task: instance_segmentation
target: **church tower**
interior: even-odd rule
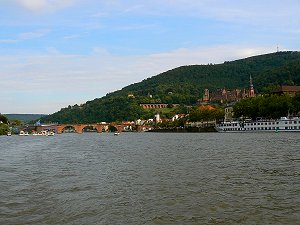
[[[207,89],[205,89],[203,98],[203,102],[208,103],[210,100],[209,90]]]
[[[255,97],[255,92],[253,84],[252,76],[250,74],[250,88],[248,97]]]

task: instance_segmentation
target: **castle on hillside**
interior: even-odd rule
[[[251,97],[255,97],[256,95],[254,88],[252,78],[250,74],[250,87],[247,89],[245,88],[241,90],[242,89],[237,89],[229,90],[225,88],[221,89],[219,89],[216,91],[210,93],[209,89],[205,89],[203,97],[201,103],[203,104],[207,104],[211,102],[218,101],[222,103],[229,102],[233,102],[238,101],[245,98]]]

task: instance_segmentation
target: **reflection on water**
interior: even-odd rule
[[[124,133],[120,135],[88,133],[83,135],[73,134],[64,134],[51,137],[0,137],[0,224],[155,224],[299,224],[300,200],[300,141],[298,133],[290,134],[280,133],[238,134],[202,133],[190,134]]]

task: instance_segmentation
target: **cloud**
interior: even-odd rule
[[[30,11],[39,13],[40,12],[44,12],[55,11],[62,8],[72,5],[74,2],[74,0],[14,0],[16,4],[20,6],[25,9]]]
[[[222,46],[201,47],[192,49],[184,48],[178,49],[170,52],[164,53],[154,54],[150,56],[153,59],[158,63],[162,60],[167,64],[175,66],[194,64],[204,64],[211,63],[215,64],[237,59],[243,58],[275,51],[276,49],[272,47],[257,47],[251,48],[243,46],[233,45],[220,45]]]
[[[266,0],[262,1],[252,0],[235,1],[221,0],[164,0],[166,1],[156,0],[149,1],[133,0],[129,1],[123,0],[125,1],[118,1],[118,4],[114,4],[111,8],[107,7],[106,10],[111,11],[118,12],[122,14],[139,15],[166,16],[170,17],[175,16],[184,16],[206,18],[237,23],[241,22],[251,24],[255,23],[256,24],[276,22],[279,24],[285,23],[290,23],[297,24],[299,20],[300,1],[296,0],[288,0],[284,1],[280,0]]]
[[[48,29],[40,29],[42,30],[38,30],[31,32],[27,32],[19,34],[19,39],[21,40],[25,40],[39,38],[44,36],[50,32],[50,30]]]
[[[75,34],[73,35],[64,36],[64,37],[62,38],[67,40],[80,38],[83,36]]]
[[[15,43],[19,41],[16,39],[0,39],[0,43]]]
[[[48,29],[43,29],[39,30],[36,30],[36,31],[20,33],[15,39],[0,39],[0,43],[6,44],[10,44],[19,43],[17,42],[33,39],[40,38],[48,34],[51,31]]]

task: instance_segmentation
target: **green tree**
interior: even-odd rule
[[[8,121],[7,117],[2,114],[0,114],[0,122],[4,123],[5,124],[9,123],[8,122]]]
[[[287,95],[270,95],[266,96],[262,96],[254,98],[250,98],[244,99],[234,105],[234,113],[235,117],[246,117],[254,119],[258,117],[277,119],[279,117],[288,115],[288,113],[293,114],[297,113],[297,105],[296,100],[293,100],[293,98]]]
[[[299,116],[300,110],[300,91],[298,91],[294,97],[293,96],[292,103],[295,114],[298,114]]]
[[[192,111],[189,116],[189,120],[192,122],[209,121],[215,120],[219,120],[222,118],[224,118],[224,110],[219,108],[215,109],[202,108],[194,107],[192,110]]]
[[[7,122],[8,124],[8,120],[7,117],[1,114],[0,115],[0,135],[6,135],[8,133],[9,129]]]

